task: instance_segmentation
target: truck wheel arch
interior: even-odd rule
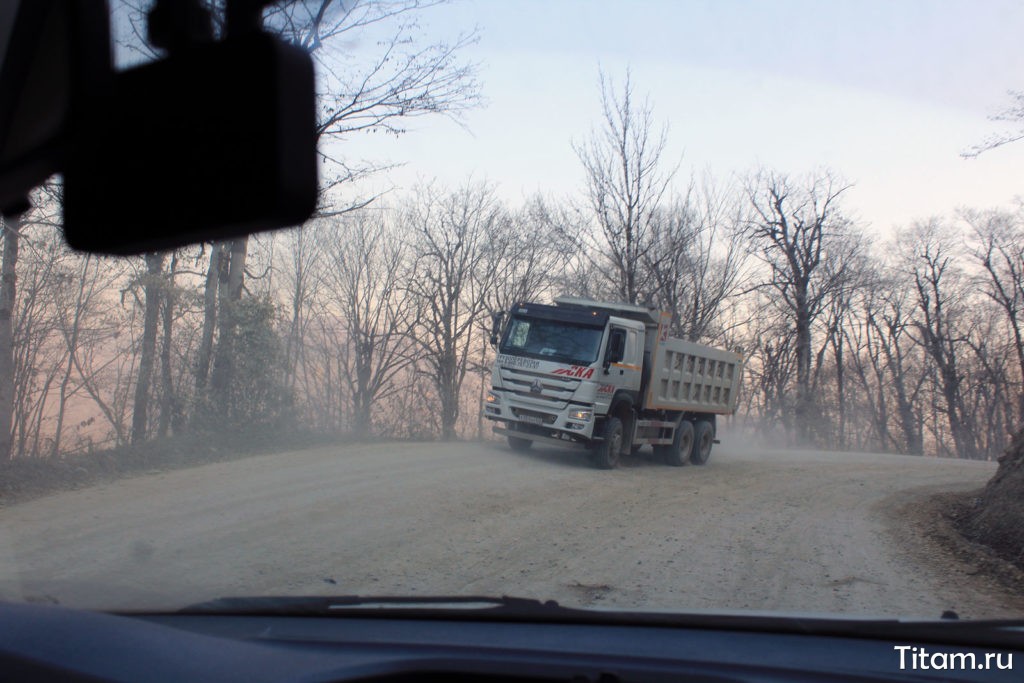
[[[608,414],[609,417],[614,416],[622,420],[632,420],[636,399],[634,392],[626,390],[620,390],[613,395]]]
[[[637,398],[634,391],[621,390],[615,393],[609,405],[609,410],[605,420],[615,417],[621,421],[623,429],[623,449],[628,453],[631,449],[624,444],[630,444],[633,438],[636,413],[635,408]]]

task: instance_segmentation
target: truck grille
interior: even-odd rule
[[[541,412],[518,408],[512,408],[513,414],[520,420],[526,423],[550,425],[556,421],[557,416]]]
[[[546,374],[501,368],[501,377],[504,384],[507,388],[517,395],[536,400],[564,403],[571,399],[577,387],[580,383],[580,379],[573,379],[556,377]],[[536,385],[540,386],[540,394],[532,390]]]

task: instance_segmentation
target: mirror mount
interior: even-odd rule
[[[192,46],[213,42],[213,24],[210,11],[197,0],[188,0],[171,3],[166,0],[156,0],[153,7],[147,14],[147,38],[152,45],[171,54]]]
[[[604,374],[609,374],[610,364],[619,362],[623,359],[625,347],[625,331],[615,327],[611,332],[607,345],[603,365]]]

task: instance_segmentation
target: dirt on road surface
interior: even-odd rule
[[[932,545],[921,533],[913,502],[932,492],[978,489],[994,473],[995,464],[885,455],[768,451],[721,444],[706,467],[671,468],[643,454],[624,459],[622,468],[612,472],[590,469],[581,453],[543,448],[516,454],[502,444],[387,444],[341,446],[251,458],[141,477],[50,496],[0,510],[0,599],[40,601],[106,609],[173,608],[219,597],[249,595],[513,595],[557,600],[563,604],[633,608],[768,610],[936,618],[947,609],[969,618],[1020,616],[1024,611],[1023,597]]]

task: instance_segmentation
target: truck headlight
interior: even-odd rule
[[[501,401],[500,400],[500,396],[493,391],[489,391],[484,401],[489,405],[499,405]]]
[[[585,422],[589,422],[592,418],[593,413],[591,409],[571,409],[568,414],[568,418],[578,420]]]

